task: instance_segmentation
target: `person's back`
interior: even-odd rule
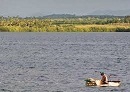
[[[102,72],[101,74],[102,78],[101,80],[101,84],[107,84],[108,83],[108,79],[106,75]]]

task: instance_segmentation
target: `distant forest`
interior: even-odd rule
[[[50,15],[41,17],[30,17],[22,18],[18,16],[16,17],[6,17],[0,16],[0,31],[3,32],[130,32],[130,16],[119,16],[101,15],[91,15],[79,16],[67,14],[52,14],[54,15]]]

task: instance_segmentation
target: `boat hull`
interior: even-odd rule
[[[101,84],[101,80],[95,80],[91,78],[88,82],[88,79],[87,81],[85,80],[86,82],[86,86],[93,86],[106,87],[116,87],[120,86],[121,82],[119,81],[108,81],[108,83],[106,84]]]
[[[111,86],[116,87],[120,86],[121,82],[119,81],[108,81],[108,83],[106,84],[99,84],[102,82],[99,80],[95,80],[97,86],[105,87],[109,86],[113,87]]]

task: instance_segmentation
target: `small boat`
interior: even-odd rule
[[[101,84],[101,80],[97,80],[90,78],[85,80],[86,82],[86,86],[93,86],[106,87],[116,87],[120,86],[121,82],[119,81],[108,81],[108,83],[106,84]]]

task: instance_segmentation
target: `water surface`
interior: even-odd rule
[[[130,53],[130,33],[0,33],[0,92],[130,92]],[[103,88],[95,87],[86,87],[84,79],[92,77],[93,78],[100,79],[100,74],[94,71],[103,71],[108,75],[112,75],[108,80],[120,80],[122,83],[120,87],[101,87]]]

